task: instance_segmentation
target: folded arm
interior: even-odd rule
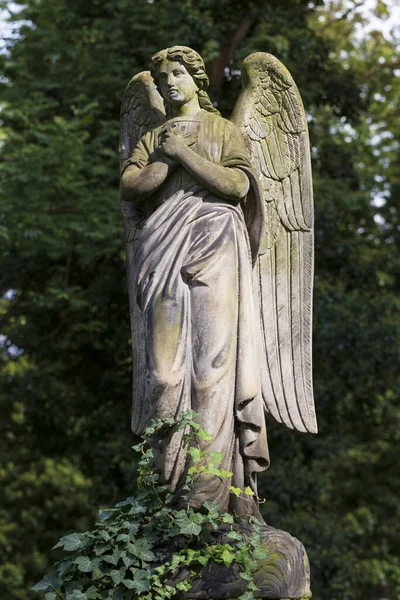
[[[167,159],[173,160],[181,165],[193,178],[196,182],[209,191],[217,196],[234,202],[238,202],[247,195],[249,188],[249,181],[247,176],[241,169],[229,167],[225,167],[214,163],[196,154],[190,147],[186,145],[181,137],[170,132],[165,132],[161,141],[160,147]]]
[[[174,161],[166,156],[161,156],[156,161],[141,168],[135,165],[131,165],[126,168],[121,177],[120,186],[121,200],[134,203],[138,208],[142,208],[146,199],[150,196],[161,186],[171,173],[175,169],[177,165]]]

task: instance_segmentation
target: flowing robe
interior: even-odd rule
[[[221,467],[234,473],[231,480],[221,481],[218,477],[202,476],[197,479],[190,501],[192,506],[200,506],[206,499],[241,514],[257,512],[256,504],[242,498],[232,499],[228,485],[244,488],[249,485],[256,493],[256,473],[266,469],[269,463],[257,350],[259,315],[254,302],[252,284],[252,256],[248,231],[241,204],[219,198],[200,186],[183,168],[179,166],[146,205],[137,233],[128,275],[130,289],[132,329],[136,344],[133,390],[132,429],[140,435],[153,418],[176,417],[180,412],[192,409],[199,414],[198,421],[213,437],[212,442],[204,441],[202,448],[207,452],[222,452],[224,457]],[[192,149],[212,163],[243,170],[249,178],[251,186],[249,195],[258,193],[256,181],[241,134],[234,124],[214,114],[203,112],[200,121],[170,120],[170,128],[188,139]],[[183,485],[190,461],[182,441],[182,431],[165,438],[161,437],[154,442],[154,452],[162,480],[175,492]],[[151,162],[160,139],[161,127],[148,132],[141,140],[124,166],[135,165],[140,169]]]

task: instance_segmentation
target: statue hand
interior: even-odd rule
[[[163,131],[161,140],[160,147],[165,155],[171,159],[179,161],[182,157],[187,148],[187,145],[182,137],[173,133],[169,131]]]

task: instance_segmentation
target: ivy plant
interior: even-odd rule
[[[55,565],[54,572],[46,575],[31,589],[45,594],[45,600],[132,600],[165,600],[190,590],[194,579],[213,561],[228,568],[235,566],[237,574],[246,583],[240,600],[252,600],[257,590],[251,574],[258,567],[257,560],[268,557],[261,546],[262,534],[257,519],[250,517],[252,534],[244,533],[231,513],[223,512],[218,506],[206,500],[200,513],[190,506],[190,494],[197,477],[207,474],[226,480],[233,474],[220,468],[224,454],[215,452],[206,453],[201,447],[201,442],[213,439],[196,421],[196,413],[188,411],[181,414],[177,421],[170,419],[154,420],[146,430],[141,442],[132,448],[140,455],[138,470],[138,496],[128,498],[111,509],[101,511],[93,530],[83,533],[73,532],[61,538],[55,547],[63,550],[64,558]],[[154,468],[151,440],[155,436],[184,429],[183,443],[187,445],[192,464],[187,473],[183,508],[166,486],[161,484]],[[243,491],[231,485],[230,492],[237,495]],[[254,494],[249,487],[243,492],[248,496]]]

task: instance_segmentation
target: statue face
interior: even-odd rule
[[[165,101],[172,106],[178,107],[186,104],[196,96],[198,88],[193,79],[185,67],[180,62],[176,62],[165,60],[161,65],[158,77],[158,86]]]

